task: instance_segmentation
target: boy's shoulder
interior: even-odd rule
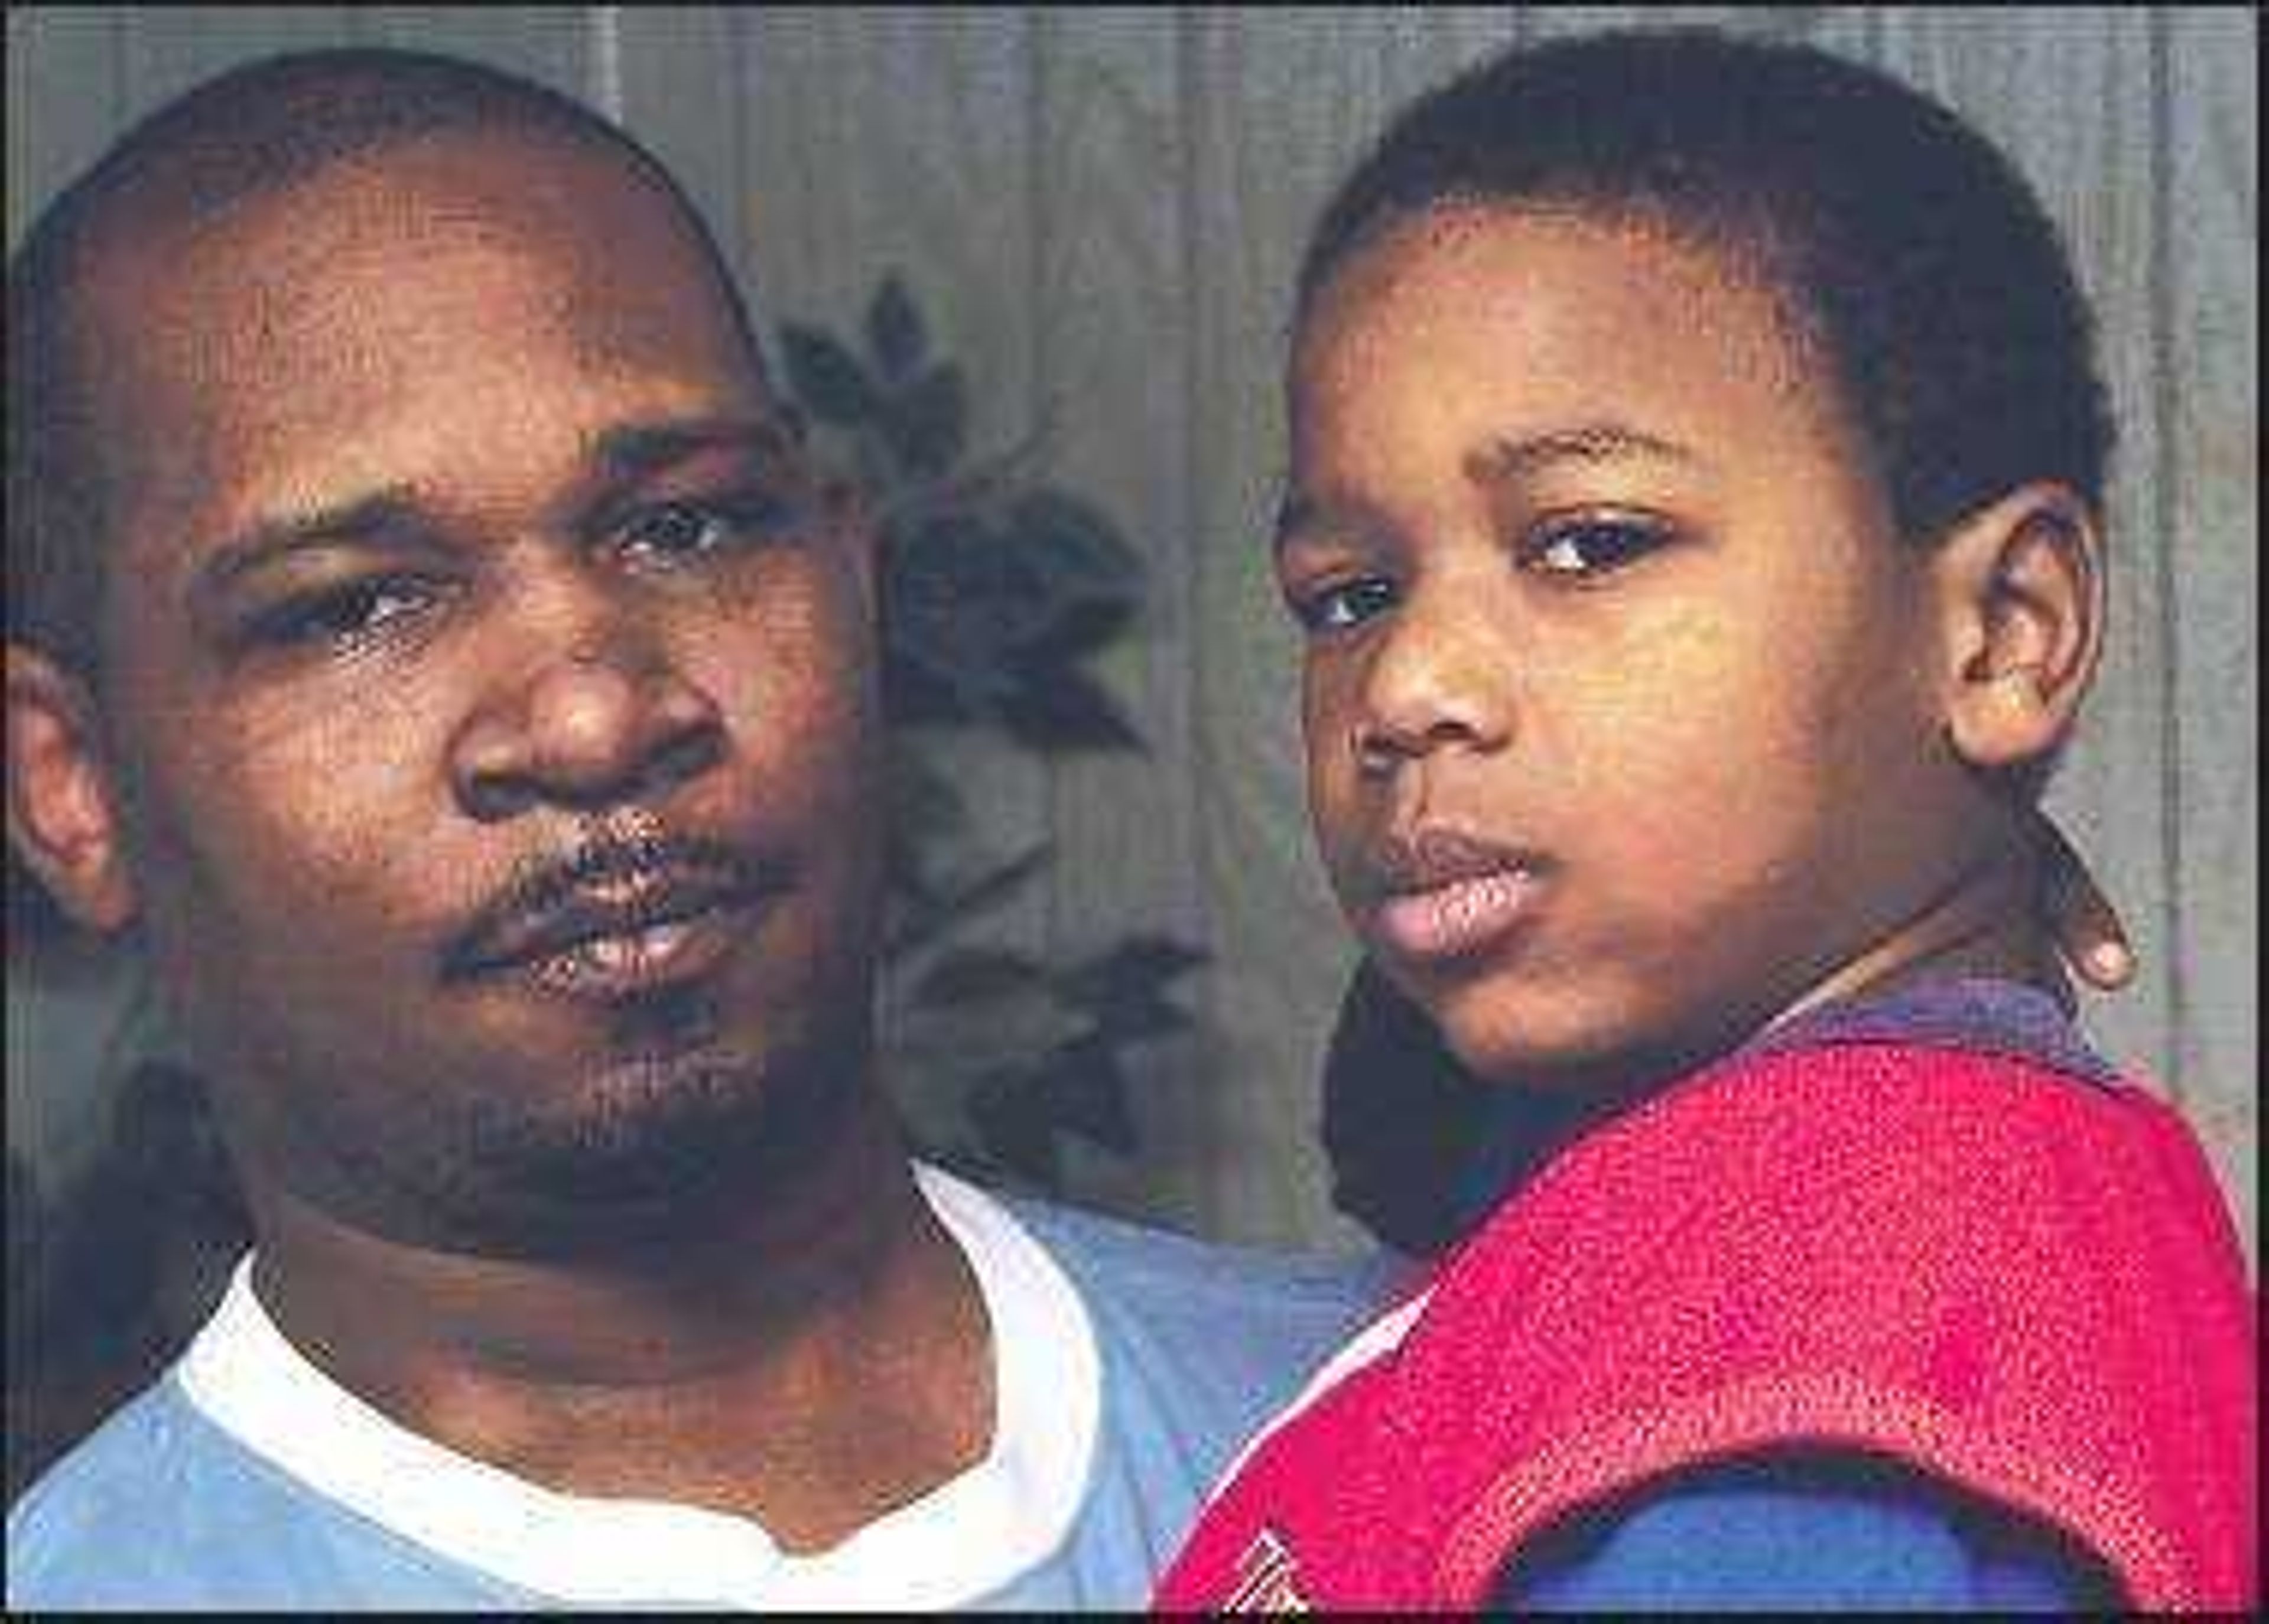
[[[1741,1050],[1576,1140],[1507,1197],[1445,1269],[1435,1293],[1441,1305],[1516,1289],[1531,1301],[1547,1276],[1563,1315],[1596,1312],[1600,1335],[1643,1348],[1657,1332],[1689,1342],[1697,1326],[1747,1326],[1728,1341],[1763,1348],[1782,1332],[1829,1371],[1874,1348],[1938,1335],[1979,1346],[1976,1358],[2125,1315],[2172,1333],[2199,1301],[2222,1302],[2244,1276],[2236,1236],[2205,1156],[2177,1111],[2146,1089],[2124,1081],[2066,1031],[2012,1032],[2005,1008],[1940,1022],[1839,1014]],[[2173,1292],[2172,1281],[2202,1275],[2217,1280],[2204,1298]]]
[[[512,1606],[529,1600],[433,1556],[303,1487],[205,1417],[170,1372],[125,1404],[37,1480],[10,1509],[6,1532],[7,1603],[10,1609],[407,1605],[457,1607]]]
[[[2219,1206],[2214,1190],[2174,1175],[2196,1142],[2171,1107],[2098,1056],[2048,996],[2004,983],[1962,980],[1820,1010],[1788,1022],[1578,1139],[1503,1203],[1490,1228],[1515,1207],[1596,1206],[1611,1191],[1618,1217],[1630,1216],[1629,1185],[1652,1186],[1657,1211],[1725,1236],[1726,1222],[1744,1218],[1736,1233],[1765,1244],[1787,1238],[1792,1226],[1882,1219],[1955,1243],[1979,1238],[1959,1226],[1965,1207],[2029,1198],[2068,1209],[2091,1192],[2128,1188],[2135,1177],[2177,1207]]]
[[[2185,1485],[2241,1481],[2228,1441],[2250,1434],[2251,1337],[2242,1253],[2203,1155],[2170,1107],[2057,1046],[2014,1039],[2006,1021],[1984,1024],[1828,1021],[1736,1052],[1575,1142],[1505,1200],[1445,1268],[1398,1362],[1396,1384],[1438,1413],[1445,1391],[1526,1393],[1526,1414],[1474,1439],[1477,1471],[1510,1470],[1493,1493],[1522,1507],[1499,1528],[1537,1528],[1577,1503],[1715,1458],[1820,1439],[1903,1461],[2063,1526],[2112,1562],[2138,1595],[2198,1594],[2181,1568],[2197,1554],[2241,1547],[2192,1516],[2211,1509]]]

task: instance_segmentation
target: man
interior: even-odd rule
[[[253,1217],[256,1246],[182,1361],[28,1492],[9,1519],[9,1604],[263,1606],[634,1605],[1090,1606],[1137,1603],[1231,1450],[1376,1295],[1367,1272],[1264,1260],[986,1194],[910,1160],[868,1064],[879,876],[873,545],[853,498],[816,476],[766,380],[743,310],[703,226],[650,158],[571,102],[478,68],[398,53],[329,53],[252,65],[196,90],[129,135],[41,221],[10,273],[8,779],[13,848],[80,926],[137,936],[203,1073]]]

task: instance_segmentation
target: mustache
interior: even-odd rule
[[[514,946],[538,936],[560,915],[580,906],[592,891],[615,884],[690,885],[721,895],[744,896],[774,887],[780,879],[773,867],[734,844],[716,838],[674,832],[648,816],[623,824],[596,822],[565,853],[524,854],[493,895],[453,934],[442,955],[443,980],[457,980],[513,954]]]

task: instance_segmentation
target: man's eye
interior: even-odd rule
[[[1525,550],[1525,565],[1544,574],[1580,579],[1614,573],[1666,544],[1670,535],[1664,526],[1623,519],[1591,519],[1557,523],[1542,528]]]
[[[321,590],[286,601],[254,616],[245,630],[246,642],[281,646],[315,645],[349,646],[383,633],[429,609],[439,598],[437,588],[410,579],[381,578]]]
[[[653,505],[632,514],[617,531],[617,544],[636,560],[669,565],[688,562],[753,540],[766,538],[791,527],[796,513],[790,504],[759,491],[699,501],[673,500]]]
[[[1365,576],[1315,587],[1288,592],[1287,602],[1296,620],[1310,632],[1330,632],[1354,629],[1392,607],[1397,597],[1393,581],[1380,576]]]

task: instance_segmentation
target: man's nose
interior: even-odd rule
[[[723,721],[712,696],[681,670],[666,644],[632,609],[603,601],[604,587],[595,587],[547,616],[528,632],[531,649],[477,705],[454,742],[452,772],[459,801],[472,816],[489,822],[543,802],[589,808],[654,795],[702,771],[722,753]]]
[[[1362,675],[1350,744],[1359,770],[1371,776],[1390,775],[1397,766],[1451,747],[1486,752],[1501,747],[1511,738],[1513,703],[1509,628],[1503,624],[1502,608],[1489,593],[1466,590],[1448,584],[1411,594],[1386,628]]]

